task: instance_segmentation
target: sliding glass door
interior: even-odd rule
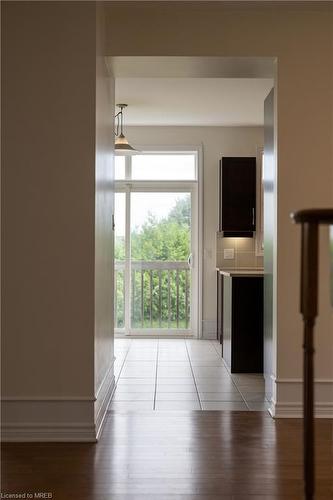
[[[196,184],[183,182],[136,182],[120,184],[121,189],[116,193],[115,214],[115,259],[115,326],[117,331],[133,335],[180,335],[196,333],[196,317],[192,299],[197,296],[197,269],[193,262],[197,247],[197,199]]]

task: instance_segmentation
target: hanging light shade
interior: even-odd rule
[[[127,104],[116,104],[121,110],[114,116],[117,121],[115,135],[116,135],[115,144],[115,154],[128,155],[135,154],[137,151],[130,145],[123,132],[124,123],[123,114],[123,109],[127,107]]]

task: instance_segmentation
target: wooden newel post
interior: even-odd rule
[[[303,367],[303,417],[304,421],[303,432],[304,462],[304,478],[305,500],[314,500],[315,480],[314,439],[314,349],[313,335],[315,322],[318,311],[318,228],[319,224],[333,224],[333,210],[327,209],[319,209],[317,210],[304,210],[291,215],[294,221],[302,224],[301,263],[301,300],[300,309],[303,316],[304,330],[303,350],[304,354]]]
[[[314,385],[314,359],[313,333],[316,315],[318,314],[318,225],[311,223],[304,223],[302,226],[302,254],[301,273],[301,312],[303,316],[304,326],[303,353],[304,351],[303,372],[303,394],[304,416],[304,462],[305,496],[306,500],[312,500],[314,496],[314,403],[313,399]]]

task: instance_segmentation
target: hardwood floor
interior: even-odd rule
[[[51,492],[54,500],[120,500],[135,499],[139,500],[192,499],[274,500],[279,499],[302,500],[302,453],[300,420],[273,420],[263,412],[176,411],[118,412],[109,411],[102,436],[98,444],[4,444],[2,448],[2,493]],[[332,421],[316,420],[317,463],[316,480],[316,499],[328,500],[333,497]]]

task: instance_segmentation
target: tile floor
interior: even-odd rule
[[[230,374],[221,357],[221,345],[216,341],[185,339],[119,339],[115,339],[115,372],[117,385],[109,410],[229,410],[242,411],[267,411],[268,405],[264,393],[264,382],[261,374]]]

